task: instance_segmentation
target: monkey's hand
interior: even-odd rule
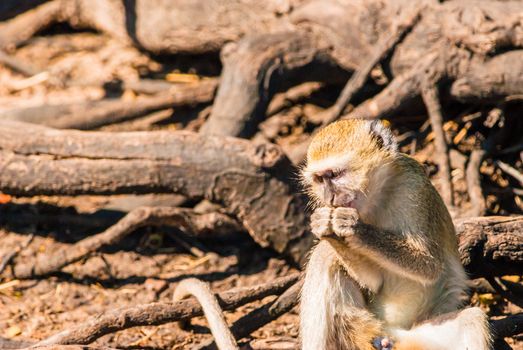
[[[325,236],[333,234],[332,230],[331,221],[332,208],[326,207],[317,208],[311,216],[311,228],[312,232],[316,237],[320,239]]]
[[[356,209],[352,208],[343,207],[335,208],[332,214],[332,229],[335,235],[341,238],[346,238],[350,237],[354,235],[354,229],[359,220],[359,216]]]

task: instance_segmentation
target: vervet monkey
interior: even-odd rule
[[[460,306],[460,298],[464,292],[467,277],[460,262],[453,223],[444,203],[417,161],[399,152],[391,131],[379,121],[353,120],[342,120],[329,125],[317,133],[308,148],[307,162],[302,171],[303,182],[316,209],[311,218],[312,232],[320,241],[312,250],[306,270],[301,299],[300,322],[302,350],[384,349],[465,350],[484,350],[490,348],[490,339],[486,317],[479,308],[470,308],[453,314]]]

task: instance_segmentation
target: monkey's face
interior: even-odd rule
[[[369,190],[380,191],[380,183],[387,179],[383,175],[377,176],[380,167],[397,154],[397,147],[390,130],[379,121],[353,120],[342,120],[331,124],[320,130],[313,138],[307,152],[307,164],[302,172],[302,179],[312,201],[316,206],[345,207],[351,207],[360,211],[368,204]]]
[[[350,207],[360,210],[365,203],[368,182],[368,169],[358,164],[353,155],[349,154],[342,157],[330,158],[317,162],[311,162],[304,168],[302,174],[303,182],[313,203],[318,206],[341,207]]]

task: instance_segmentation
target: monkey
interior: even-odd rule
[[[470,308],[455,313],[461,306],[461,298],[465,292],[467,276],[460,262],[454,226],[445,204],[417,161],[399,151],[391,130],[378,120],[339,120],[321,129],[313,138],[307,151],[306,162],[301,171],[301,180],[315,210],[311,216],[311,232],[319,240],[312,250],[306,267],[300,303],[300,335],[303,350],[369,350],[373,349],[422,350],[485,350],[490,348],[490,337],[486,315],[478,308]]]

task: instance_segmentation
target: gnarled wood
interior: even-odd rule
[[[306,77],[303,80],[315,80],[332,81],[340,78],[341,70],[332,56],[332,52],[327,42],[321,40],[318,36],[311,33],[294,31],[247,37],[239,42],[233,47],[228,47],[223,55],[224,66],[220,84],[210,117],[200,130],[205,134],[227,136],[248,137],[254,134],[258,124],[265,116],[266,109],[271,97],[280,85],[294,76]]]
[[[8,121],[0,121],[0,132],[3,136],[0,140],[0,191],[19,196],[31,196],[39,194],[58,195],[142,193],[179,193],[192,198],[204,198],[223,204],[232,214],[236,216],[256,241],[261,245],[288,254],[299,262],[311,244],[305,211],[305,201],[292,181],[293,168],[277,146],[268,144],[256,145],[241,139],[204,136],[189,132],[133,132],[123,133],[60,131],[39,126]],[[31,139],[24,136],[31,133]]]
[[[459,249],[461,257],[461,261],[471,276],[494,275],[499,275],[520,274],[523,269],[523,222],[523,216],[509,217],[480,217],[463,219],[456,222],[456,228],[459,240]]]

